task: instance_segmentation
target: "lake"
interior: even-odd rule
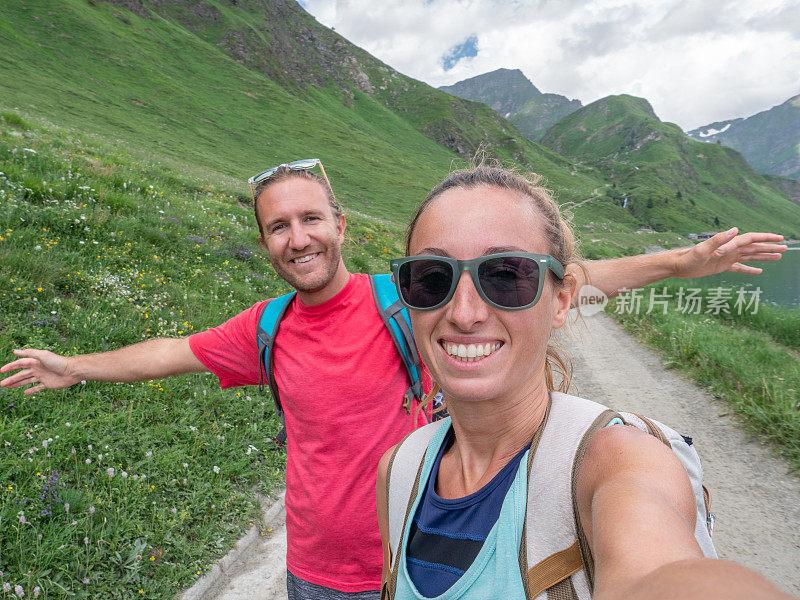
[[[776,262],[753,262],[748,264],[762,268],[763,272],[759,275],[749,275],[727,272],[699,279],[698,282],[711,287],[721,286],[738,288],[742,286],[750,288],[760,287],[762,291],[760,300],[800,309],[800,247],[793,246],[785,252],[783,258]]]

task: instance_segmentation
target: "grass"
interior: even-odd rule
[[[193,375],[135,384],[89,383],[26,398],[20,390],[0,389],[0,597],[7,597],[2,585],[21,586],[29,598],[38,587],[43,598],[169,598],[192,584],[259,515],[255,493],[266,493],[282,483],[285,455],[270,442],[278,427],[270,398],[251,389],[221,391],[213,375]],[[219,323],[257,301],[287,291],[256,243],[251,209],[225,191],[182,180],[161,164],[142,163],[122,152],[106,154],[92,146],[74,143],[74,135],[59,129],[23,128],[6,112],[0,134],[0,364],[13,360],[12,349],[31,346],[69,355],[106,350],[158,336],[184,336]],[[354,271],[385,271],[388,257],[400,254],[400,230],[368,218],[350,215],[345,261]]]
[[[718,310],[715,306],[713,297],[722,298],[713,288],[703,288],[695,282],[678,284],[671,282],[645,287],[641,312],[631,311],[631,302],[621,298],[613,302],[608,312],[629,332],[660,351],[667,366],[679,369],[729,404],[755,434],[770,442],[790,463],[794,470],[800,469],[800,348],[800,311],[764,304],[747,306],[753,297],[746,293],[743,305],[737,307],[737,292],[733,292]],[[702,299],[698,310],[684,297],[681,310],[678,305],[678,293],[681,288],[703,289],[696,296]],[[661,294],[665,291],[669,297],[666,314],[659,305],[648,315],[645,309],[651,293]]]

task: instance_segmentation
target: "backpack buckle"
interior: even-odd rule
[[[403,397],[403,402],[402,406],[408,416],[411,414],[411,407],[413,394],[408,390]]]

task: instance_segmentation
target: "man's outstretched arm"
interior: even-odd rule
[[[206,367],[197,359],[190,348],[187,338],[157,338],[108,352],[67,357],[49,351],[29,348],[14,350],[17,359],[0,367],[0,373],[18,372],[0,381],[0,386],[12,388],[30,385],[24,392],[27,396],[46,389],[62,389],[84,380],[123,382],[143,381],[181,374],[207,371]]]
[[[571,266],[567,270],[577,279],[576,292],[586,283],[595,286],[611,297],[626,289],[634,289],[669,277],[694,278],[727,271],[752,274],[760,274],[762,269],[742,264],[749,261],[777,261],[788,246],[776,243],[784,240],[782,235],[770,233],[747,233],[737,236],[738,228],[732,228],[694,246],[646,255],[586,262],[588,281],[581,269]]]

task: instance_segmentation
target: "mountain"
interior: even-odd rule
[[[740,118],[718,122],[703,126],[688,132],[688,135],[700,141],[715,142],[734,148],[740,152],[754,168],[760,172],[783,176],[800,180],[800,94],[781,104],[744,119]]]
[[[246,199],[243,180],[256,171],[293,157],[319,156],[354,210],[402,224],[427,191],[450,170],[456,159],[467,160],[481,147],[488,156],[540,173],[569,200],[583,199],[599,184],[592,173],[573,173],[570,161],[526,139],[513,125],[482,104],[459,99],[399,73],[319,23],[294,0],[238,0],[234,2],[174,0],[66,0],[55,5],[45,0],[31,0],[20,6],[0,2],[0,36],[5,42],[0,58],[0,105],[124,145],[147,159],[148,148],[159,147],[159,155],[208,180],[223,183]]]
[[[699,227],[712,230],[729,227],[745,221],[785,232],[789,222],[793,232],[800,223],[797,207],[787,196],[785,191],[752,169],[738,152],[727,147],[699,142],[687,137],[677,125],[662,122],[645,99],[621,95],[603,98],[567,116],[548,131],[541,142],[554,151],[601,170],[613,184],[606,194],[622,204],[634,215],[660,230],[670,226],[682,233],[697,231]]]
[[[479,149],[507,165],[541,174],[560,202],[572,205],[577,225],[624,234],[638,229],[650,215],[626,208],[610,191],[616,183],[602,164],[566,156],[525,138],[516,126],[482,103],[458,98],[401,74],[316,21],[295,0],[65,0],[55,4],[47,0],[28,0],[22,5],[0,2],[0,37],[5,43],[0,59],[0,111],[8,109],[20,118],[91,140],[93,145],[137,157],[145,165],[155,163],[202,191],[217,189],[233,202],[249,202],[246,177],[283,161],[314,156],[322,160],[336,192],[354,217],[402,226],[427,191],[455,166],[462,165]],[[788,232],[796,228],[793,218],[771,209],[766,199],[763,208],[741,215],[735,224],[747,229],[770,228]],[[497,98],[523,115],[532,89],[538,99],[547,98],[523,77],[517,94]],[[690,217],[674,215],[659,221],[664,230],[693,230]],[[637,180],[642,193],[657,193],[647,178]],[[726,208],[715,209],[713,195],[708,198],[708,211],[726,215]],[[640,242],[625,245],[626,252]]]
[[[570,100],[564,96],[539,91],[527,77],[518,69],[500,69],[461,81],[449,86],[441,86],[439,89],[458,97],[484,103],[515,124],[524,135],[530,139],[538,142],[547,130],[559,120],[582,106],[580,100]]]
[[[543,95],[519,69],[501,69],[486,73],[461,81],[449,86],[440,86],[438,89],[458,97],[483,103],[507,118],[511,115],[519,112],[526,103]]]

